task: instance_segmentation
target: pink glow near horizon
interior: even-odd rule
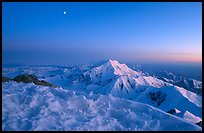
[[[153,61],[163,61],[167,62],[165,61],[178,62],[194,62],[201,63],[202,61],[202,54],[164,54],[158,53],[156,54],[148,54],[141,56],[143,55],[138,56],[140,55],[135,56],[137,55],[132,56],[132,59],[136,59]]]
[[[153,56],[149,58],[163,61],[175,61],[179,62],[177,61],[184,62],[202,62],[202,55],[200,54],[184,54],[186,55],[181,54],[179,55],[168,55],[154,56]]]

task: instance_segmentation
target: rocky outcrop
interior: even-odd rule
[[[43,80],[41,80],[37,79],[37,77],[33,75],[29,75],[26,74],[17,76],[13,79],[7,78],[9,77],[2,77],[2,82],[8,82],[14,80],[12,81],[27,83],[33,83],[37,85],[45,86],[54,87],[59,87],[54,85],[53,85]]]
[[[2,82],[8,82],[12,80],[11,78],[5,77],[3,75],[2,80]]]

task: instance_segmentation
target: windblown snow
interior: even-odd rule
[[[160,110],[148,105],[123,99],[114,97],[110,95],[83,94],[83,93],[67,90],[61,88],[57,88],[41,87],[31,84],[9,82],[3,84],[3,98],[2,96],[3,105],[2,114],[3,130],[201,130],[201,127],[166,113]]]

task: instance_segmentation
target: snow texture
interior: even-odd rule
[[[198,126],[180,118],[166,113],[161,110],[148,105],[119,98],[114,97],[110,95],[106,95],[86,94],[60,88],[54,88],[39,86],[29,83],[30,84],[22,83],[11,82],[3,83],[2,98],[2,126],[4,131],[13,130],[136,130],[134,131],[144,130],[201,130],[201,127]]]

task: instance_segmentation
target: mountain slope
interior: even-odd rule
[[[98,95],[90,93],[86,94],[82,92],[77,92],[60,88],[54,88],[34,85],[33,83],[18,83],[11,81],[3,84],[2,93],[2,127],[3,131],[14,130],[75,130],[133,130],[137,131],[142,130],[148,131],[155,130],[168,130],[175,131],[177,130],[184,131],[188,130],[201,131],[201,127],[198,126],[180,118],[169,114],[162,111],[151,106],[136,102],[114,97],[110,95]]]
[[[160,88],[150,87],[148,88],[136,98],[136,101],[148,104],[154,106],[163,110],[166,112],[174,108],[175,108],[181,111],[181,113],[185,113],[187,111],[191,112],[193,114],[198,117],[202,118],[202,97],[184,89],[179,87],[174,86],[170,86],[168,87],[164,87]],[[181,116],[182,118],[184,117],[182,116]]]
[[[147,75],[152,75],[157,78],[172,84],[177,86],[182,87],[192,92],[202,95],[202,81],[201,81],[194,79],[190,78],[187,76],[181,75],[177,73],[177,74],[170,72],[166,71],[162,71],[158,70],[157,71],[150,69],[148,69],[144,67],[137,65],[132,66],[133,70],[138,71],[142,71],[146,72]]]

